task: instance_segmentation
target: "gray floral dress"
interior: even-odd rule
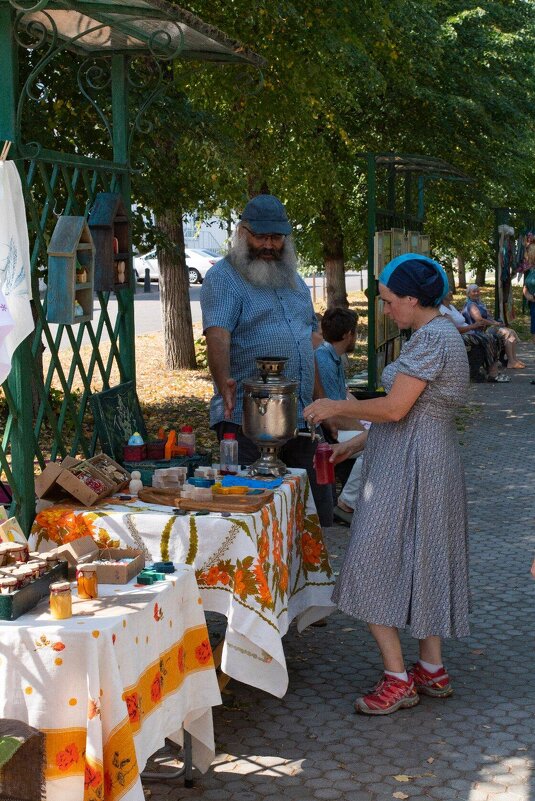
[[[382,378],[385,389],[389,392],[398,372],[424,380],[427,386],[408,414],[400,422],[372,424],[363,458],[361,489],[351,527],[351,539],[332,599],[343,612],[370,623],[399,627],[409,626],[411,635],[420,639],[433,635],[457,637],[469,635],[469,599],[466,502],[463,468],[460,457],[454,414],[465,401],[469,380],[468,360],[462,337],[448,319],[438,316],[413,333],[397,360],[385,368]]]

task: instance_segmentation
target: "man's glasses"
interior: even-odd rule
[[[270,239],[273,245],[279,245],[283,243],[285,239],[285,235],[281,234],[258,234],[254,233],[251,229],[246,226],[243,226],[248,232],[258,243],[266,244]]]

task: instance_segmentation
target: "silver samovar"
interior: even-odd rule
[[[287,357],[257,357],[256,362],[260,375],[244,381],[243,413],[242,428],[245,435],[256,444],[261,453],[260,458],[249,467],[249,475],[265,475],[282,476],[288,472],[286,466],[278,457],[278,451],[287,441],[297,435],[297,382],[288,380],[282,375]]]

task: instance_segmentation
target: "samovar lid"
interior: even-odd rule
[[[252,377],[244,381],[244,389],[250,391],[255,391],[264,390],[271,394],[280,393],[291,393],[296,391],[298,385],[296,381],[290,380],[284,377],[283,372],[285,364],[288,360],[288,357],[264,356],[256,358],[256,362],[260,375]]]

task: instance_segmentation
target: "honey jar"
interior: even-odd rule
[[[50,613],[53,618],[59,620],[70,618],[72,615],[72,595],[70,582],[65,581],[55,582],[50,585]]]
[[[0,594],[4,595],[9,594],[13,592],[17,589],[17,579],[14,577],[8,575],[0,577]]]
[[[78,566],[76,574],[78,591],[79,598],[86,599],[93,599],[98,598],[98,592],[97,569],[96,565],[92,563]]]
[[[29,551],[28,546],[20,543],[9,543],[10,546],[7,552],[8,557],[12,560],[18,562],[24,563],[28,561],[29,555]]]

